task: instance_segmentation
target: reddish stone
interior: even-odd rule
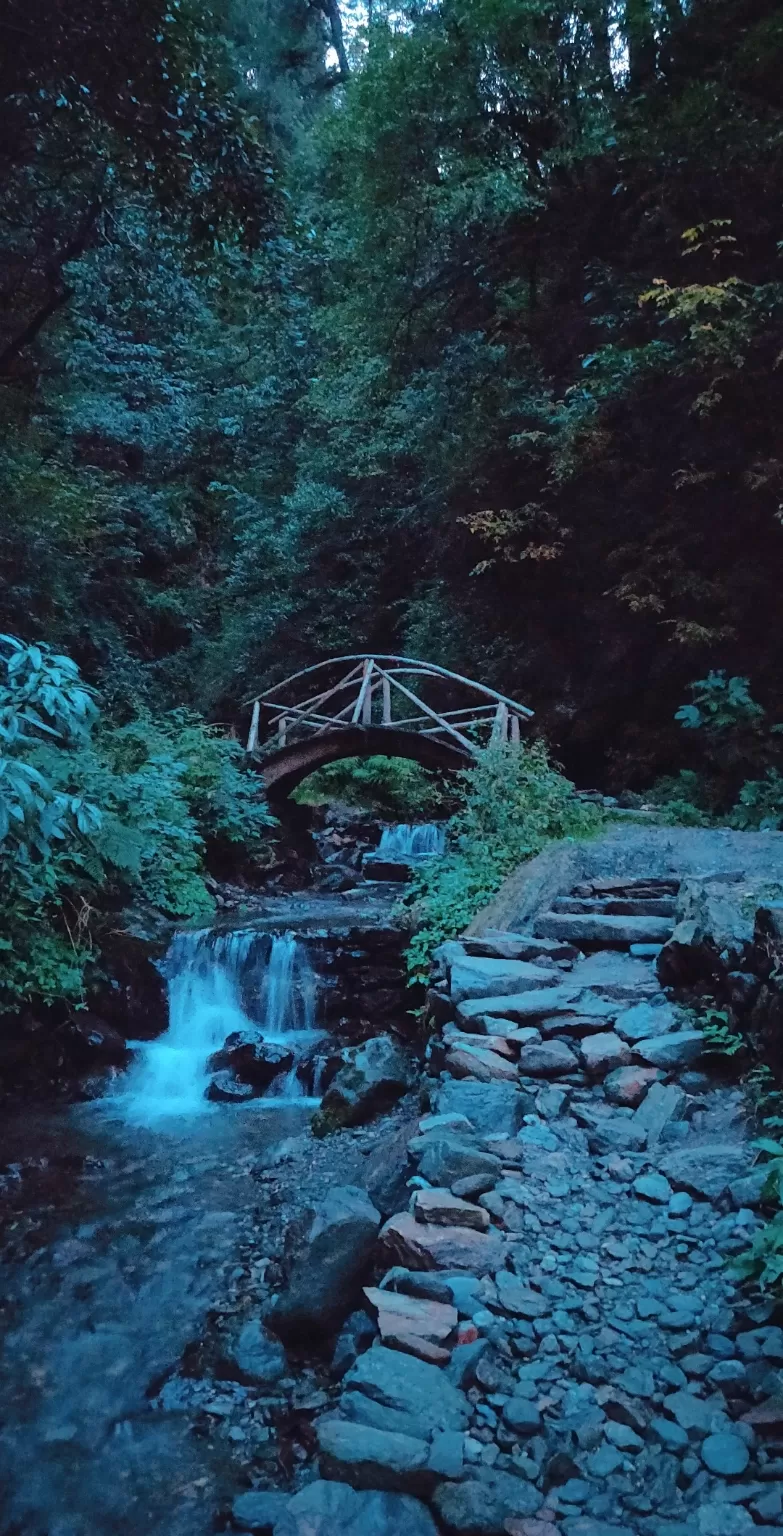
[[[623,1107],[637,1108],[645,1098],[650,1087],[663,1076],[659,1069],[639,1066],[622,1066],[611,1072],[604,1081],[604,1090],[607,1100],[612,1104]]]
[[[494,1231],[483,1233],[453,1226],[441,1227],[417,1222],[412,1213],[404,1212],[391,1217],[380,1232],[381,1260],[416,1270],[463,1269],[479,1275],[493,1273],[502,1267],[504,1258],[504,1239]]]
[[[471,1228],[478,1231],[485,1231],[490,1225],[489,1213],[482,1207],[459,1198],[446,1189],[433,1188],[416,1192],[414,1199],[414,1214],[418,1222],[438,1225]]]
[[[459,1328],[457,1337],[459,1344],[467,1344],[476,1342],[479,1336],[478,1330],[474,1324],[470,1323],[464,1323]]]
[[[458,1316],[456,1309],[450,1305],[413,1297],[398,1292],[372,1287],[364,1287],[364,1293],[370,1305],[377,1315],[379,1329],[383,1341],[387,1342],[388,1334],[415,1336],[439,1345],[457,1328]]]
[[[418,1335],[400,1331],[386,1330],[382,1336],[384,1345],[392,1349],[412,1355],[426,1362],[440,1367],[449,1363],[451,1356],[449,1350]]]

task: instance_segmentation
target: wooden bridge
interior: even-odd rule
[[[481,749],[491,743],[520,742],[522,725],[534,711],[489,687],[431,663],[401,656],[359,654],[329,659],[298,672],[247,702],[252,712],[246,751],[258,760],[270,798],[283,799],[308,775],[329,763],[346,757],[379,755],[407,757],[430,769],[452,771],[470,766]]]

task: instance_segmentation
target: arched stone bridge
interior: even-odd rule
[[[453,771],[469,766],[481,748],[492,742],[520,742],[521,726],[534,711],[489,687],[431,663],[401,656],[361,654],[332,658],[298,672],[247,702],[252,710],[247,752],[258,761],[270,799],[284,799],[307,775],[330,763],[346,757],[380,755],[404,757],[431,769]]]

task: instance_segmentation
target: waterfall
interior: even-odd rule
[[[211,1107],[204,1096],[209,1082],[208,1061],[237,1032],[292,1046],[292,1035],[296,1035],[295,1057],[315,1032],[316,981],[303,947],[291,933],[271,936],[252,929],[223,932],[208,930],[176,934],[162,965],[168,983],[169,1019],[167,1031],[154,1042],[139,1044],[134,1061],[110,1101],[132,1123],[147,1124],[165,1117],[199,1114]],[[303,1097],[294,1059],[292,1070],[273,1084],[271,1094],[275,1101]]]
[[[441,856],[445,850],[445,827],[436,823],[428,824],[398,824],[384,828],[377,857],[391,861],[409,862],[421,859]]]

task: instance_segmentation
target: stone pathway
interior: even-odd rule
[[[676,886],[670,881],[637,880],[582,884],[535,922],[533,935],[500,934],[441,946],[431,1004],[440,1028],[429,1049],[431,1106],[409,1148],[414,1162],[410,1208],[386,1221],[379,1238],[384,1269],[364,1294],[378,1331],[368,1349],[367,1313],[349,1319],[337,1351],[349,1363],[338,1404],[315,1423],[322,1478],[287,1503],[274,1536],[325,1536],[340,1527],[372,1536],[645,1536],[722,1536],[783,1526],[783,1328],[771,1325],[772,1306],[746,1301],[726,1274],[725,1259],[745,1247],[756,1226],[761,1177],[752,1170],[740,1092],[719,1087],[699,1068],[703,1041],[658,987],[653,961],[671,930]]]

